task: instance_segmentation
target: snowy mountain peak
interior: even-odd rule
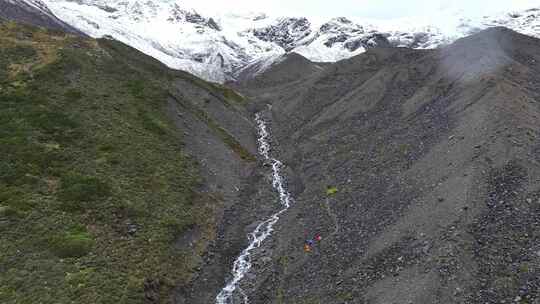
[[[188,10],[181,8],[178,4],[174,3],[172,6],[170,16],[167,20],[171,22],[181,23],[185,22],[209,28],[216,31],[221,31],[221,29],[217,22],[212,18],[206,18],[202,16],[193,9]],[[199,33],[203,33],[200,30]]]
[[[363,27],[359,25],[354,23],[350,20],[344,17],[340,17],[329,20],[331,21],[325,23],[321,26],[319,30],[321,33],[336,32],[350,32],[354,33],[359,32],[364,32]]]
[[[334,18],[324,23],[315,24],[306,17],[287,17],[275,18],[262,13],[236,14],[229,13],[217,16],[206,16],[186,6],[181,1],[169,0],[45,0],[50,9],[63,20],[93,37],[109,36],[128,44],[160,60],[171,67],[184,70],[211,81],[222,82],[234,79],[241,74],[244,79],[248,70],[258,74],[285,54],[295,52],[313,61],[337,61],[359,54],[372,47],[391,47],[434,48],[488,27],[505,26],[525,34],[540,37],[540,8],[480,18],[473,20],[457,15],[453,17],[457,22],[435,26],[428,24],[420,25],[416,19],[392,24],[377,22],[370,24],[343,17]]]

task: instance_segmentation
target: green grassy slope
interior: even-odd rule
[[[196,254],[172,247],[176,237],[194,226],[200,227],[208,241],[212,239],[213,223],[209,210],[213,199],[194,192],[200,182],[194,162],[182,153],[181,137],[162,109],[167,99],[169,81],[178,75],[157,62],[122,44],[106,40],[89,40],[10,23],[0,23],[0,303],[120,303],[167,302],[167,296],[174,284],[188,280],[197,259],[206,244],[197,244]]]

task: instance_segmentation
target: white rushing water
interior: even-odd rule
[[[264,158],[265,162],[270,162],[272,169],[272,182],[273,188],[279,193],[279,203],[283,206],[281,210],[259,224],[254,231],[249,234],[249,244],[235,261],[232,270],[232,278],[216,297],[216,304],[233,304],[235,293],[243,299],[243,304],[249,304],[249,299],[239,285],[242,280],[252,267],[251,258],[251,254],[253,250],[260,247],[264,241],[271,235],[274,230],[274,226],[279,220],[281,215],[289,209],[292,199],[284,183],[284,178],[281,174],[282,163],[278,160],[270,156],[270,150],[269,135],[265,122],[259,113],[255,117],[258,127],[258,134],[259,154]]]

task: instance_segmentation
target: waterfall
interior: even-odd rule
[[[265,240],[271,235],[274,230],[274,226],[279,220],[281,215],[287,211],[290,207],[292,200],[290,193],[287,191],[284,179],[281,173],[281,169],[283,165],[280,161],[270,156],[270,146],[269,139],[270,135],[267,129],[266,123],[259,113],[254,117],[258,127],[258,152],[265,162],[270,163],[272,168],[272,185],[274,189],[279,195],[280,210],[259,224],[254,231],[249,234],[249,244],[241,253],[234,262],[232,270],[232,278],[216,297],[216,304],[233,304],[235,294],[239,296],[243,300],[243,304],[248,304],[249,300],[244,291],[240,288],[239,284],[252,267],[251,256],[253,250],[260,247]]]

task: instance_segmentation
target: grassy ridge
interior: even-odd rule
[[[166,302],[166,296],[174,284],[189,278],[198,253],[175,250],[172,245],[177,237],[193,227],[200,227],[208,240],[212,238],[213,224],[208,215],[212,200],[193,191],[200,182],[193,162],[182,153],[179,135],[162,110],[166,99],[171,73],[160,64],[119,43],[104,40],[98,42],[13,24],[0,24],[0,230],[0,303],[143,303],[145,298],[158,302]]]

